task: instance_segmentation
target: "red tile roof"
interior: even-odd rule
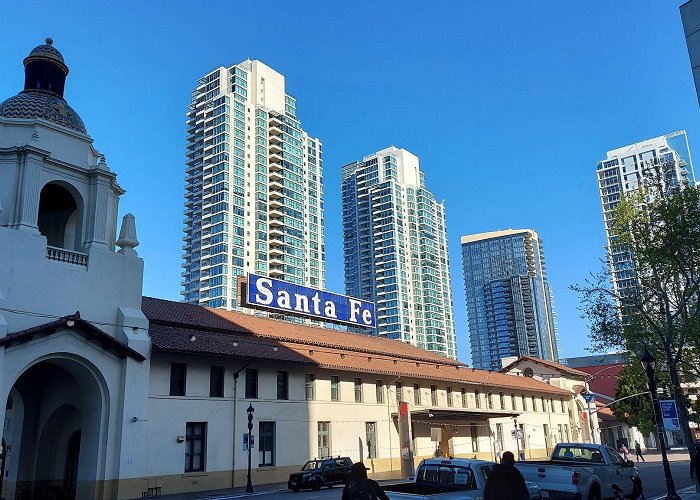
[[[593,366],[579,367],[579,370],[589,374],[589,389],[593,392],[614,398],[617,390],[617,381],[619,374],[625,366],[624,364],[617,364],[601,365],[597,364]]]
[[[93,343],[123,359],[128,356],[140,361],[144,361],[146,357],[89,322],[80,318],[80,314],[77,312],[72,315],[62,317],[56,320],[20,331],[8,334],[0,340],[0,346],[6,348],[28,342],[34,339],[48,336],[68,330],[83,337],[87,341]],[[67,321],[72,321],[74,325],[68,326]]]
[[[500,370],[502,372],[507,372],[509,371],[524,361],[529,361],[551,368],[560,372],[580,378],[587,378],[589,374],[559,363],[530,356],[522,356]]]
[[[323,368],[440,380],[510,389],[523,389],[544,393],[567,395],[572,393],[534,379],[473,369],[458,361],[429,352],[400,341],[276,320],[244,313],[210,308],[147,297],[143,297],[142,309],[150,323],[149,332],[154,350],[231,357],[243,359],[299,363]]]

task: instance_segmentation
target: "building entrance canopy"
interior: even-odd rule
[[[449,409],[434,409],[430,409],[411,411],[411,419],[426,422],[435,422],[435,424],[440,424],[446,421],[453,423],[460,420],[467,421],[485,421],[490,418],[507,417],[517,417],[522,413],[504,410],[493,410],[473,408]],[[392,414],[393,418],[396,418],[396,414]]]

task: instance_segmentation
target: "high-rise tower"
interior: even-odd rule
[[[686,133],[683,130],[612,150],[607,152],[606,159],[597,163],[597,177],[608,246],[613,285],[617,293],[623,296],[638,284],[631,255],[627,249],[615,244],[615,238],[612,230],[614,211],[623,194],[633,191],[643,185],[648,174],[645,168],[649,162],[654,164],[663,163],[666,174],[665,184],[670,188],[679,187],[690,181],[688,167],[691,163]]]
[[[246,60],[230,67],[220,67],[204,75],[193,92],[187,115],[187,143],[183,280],[182,296],[185,302],[213,307],[236,308],[238,304],[236,278],[251,271],[297,284],[325,288],[325,272],[321,143],[303,130],[296,116],[296,99],[285,92],[285,77],[257,60]]]
[[[390,147],[342,167],[342,193],[346,292],[350,295],[375,302],[377,323],[375,334],[401,340],[448,357],[456,358],[455,334],[445,219],[445,207],[426,189],[424,175],[420,170],[418,158],[406,150]]]
[[[558,362],[556,317],[553,301],[553,294],[547,279],[541,240],[536,233],[531,229],[515,230],[510,229],[465,236],[461,238],[467,312],[473,366],[483,369],[496,370],[501,369],[501,358],[527,355]]]

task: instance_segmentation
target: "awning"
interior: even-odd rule
[[[492,410],[477,408],[455,408],[451,409],[437,408],[431,408],[429,409],[411,411],[410,415],[412,420],[420,420],[426,422],[430,422],[434,421],[437,425],[447,420],[452,421],[473,421],[477,420],[482,421],[492,418],[505,417],[518,417],[522,412],[517,412],[505,410]],[[397,418],[395,412],[391,417]]]

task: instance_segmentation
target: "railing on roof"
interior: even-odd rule
[[[83,253],[56,247],[48,246],[46,255],[47,259],[55,261],[87,267],[88,261],[88,255]]]

